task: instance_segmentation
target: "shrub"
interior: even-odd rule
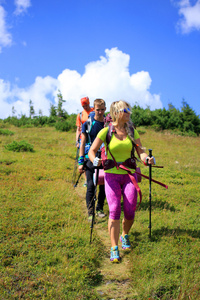
[[[71,129],[71,125],[69,121],[67,120],[65,121],[58,121],[55,125],[56,130],[62,131],[66,131],[66,132],[70,130]]]
[[[7,129],[0,129],[0,135],[14,135],[14,132],[11,131]]]
[[[14,141],[11,143],[6,145],[5,147],[8,151],[19,152],[34,152],[33,147],[32,145],[23,140],[19,142]]]

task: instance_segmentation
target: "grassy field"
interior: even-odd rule
[[[75,190],[71,182],[76,152],[74,144],[75,133],[58,132],[53,128],[17,128],[11,126],[7,128],[15,135],[0,135],[0,212],[1,216],[0,223],[0,299],[158,299],[200,299],[200,266],[199,259],[200,239],[199,220],[200,184],[199,180],[200,172],[200,138],[184,137],[163,133],[157,133],[149,129],[142,129],[145,133],[141,134],[142,143],[147,149],[152,148],[158,165],[163,165],[164,169],[153,169],[153,178],[163,182],[169,186],[169,190],[152,183],[152,238],[149,240],[148,185],[148,180],[143,179],[140,185],[143,193],[143,201],[136,214],[135,222],[130,234],[130,239],[133,247],[129,254],[122,254],[122,262],[118,265],[112,265],[109,261],[109,252],[110,248],[107,230],[107,219],[97,221],[94,228],[92,245],[89,244],[90,233],[85,206],[85,190],[82,186],[82,180]],[[13,152],[5,149],[5,145],[13,142],[25,140],[33,146],[34,152]],[[148,168],[141,166],[142,172],[148,176]],[[105,211],[108,216],[108,207],[105,203]]]

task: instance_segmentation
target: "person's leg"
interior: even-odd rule
[[[103,211],[104,201],[106,196],[105,195],[105,189],[104,185],[99,185],[98,201],[97,204],[96,211]]]
[[[130,178],[127,173],[127,175],[124,175],[124,180],[122,190],[123,199],[124,213],[124,218],[122,222],[122,228],[123,230],[122,235],[128,234],[130,230],[134,220],[135,215],[135,211],[137,203],[137,191]]]
[[[86,200],[86,204],[88,211],[88,215],[92,215],[93,211],[94,200],[93,202],[94,193],[95,189],[93,181],[93,166],[91,162],[91,161],[88,160],[86,166],[86,171],[87,183]]]
[[[85,181],[83,185],[85,187],[87,187],[87,178],[86,173],[84,173],[85,179]]]
[[[131,220],[127,220],[126,218],[123,218],[122,223],[122,236],[125,237],[123,236],[128,235],[129,232],[133,224],[134,220],[135,219]]]
[[[129,239],[128,234],[133,224],[135,215],[135,211],[137,203],[137,191],[135,187],[130,179],[128,175],[124,175],[124,180],[122,190],[123,197],[124,213],[124,217],[122,221],[122,235],[120,239],[122,243],[122,248],[125,249],[130,249],[130,243]]]
[[[111,243],[111,247],[118,246],[119,237],[120,231],[120,220],[114,220],[109,218],[108,223],[108,230],[110,237]]]
[[[119,235],[120,229],[120,225],[121,205],[121,190],[120,179],[120,175],[116,174],[113,174],[105,173],[105,191],[108,204],[109,208],[109,214],[108,229],[110,236],[111,242],[111,246],[113,247],[118,245]]]

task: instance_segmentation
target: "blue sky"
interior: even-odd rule
[[[152,109],[167,107],[171,102],[177,109],[181,109],[183,98],[197,114],[200,114],[200,0],[96,0],[50,0],[46,1],[32,0],[0,0],[0,119],[12,115],[12,106],[16,111],[16,115],[24,114],[29,115],[29,99],[33,102],[36,114],[41,110],[44,115],[49,115],[50,104],[57,104],[57,91],[60,89],[66,101],[64,107],[68,113],[76,113],[81,110],[80,97],[89,96],[92,105],[94,98],[102,98],[106,101],[108,110],[112,101],[122,99],[128,101],[132,106],[136,103],[144,108],[148,106]]]

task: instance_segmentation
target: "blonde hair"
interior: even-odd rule
[[[106,108],[106,104],[104,100],[100,98],[96,98],[98,99],[95,99],[93,105],[95,109],[95,105],[104,105]]]
[[[121,100],[120,100],[112,103],[110,107],[110,114],[112,118],[112,122],[114,126],[118,125],[120,114],[125,108],[129,108],[131,111],[131,107],[130,104],[125,101]],[[125,123],[125,129],[127,133],[127,134],[131,140],[135,143],[134,138],[134,125],[130,119],[129,122]]]

